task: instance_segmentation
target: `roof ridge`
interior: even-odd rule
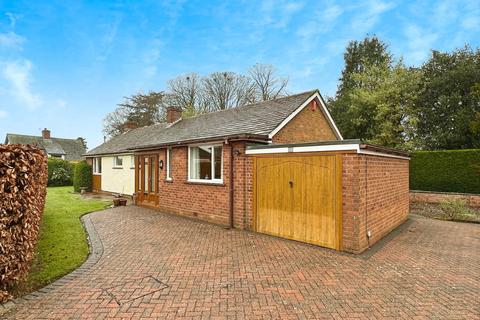
[[[314,89],[286,96],[278,97],[278,98],[251,103],[236,107],[228,108],[229,109],[217,110],[212,112],[208,112],[200,114],[184,119],[183,120],[196,118],[208,115],[216,114],[227,111],[242,109],[244,108],[253,106],[264,103],[290,98],[309,93],[313,94],[315,92],[320,91],[317,89]]]
[[[39,135],[30,135],[22,134],[10,133],[5,134],[8,136],[13,136],[11,135],[17,136],[28,137],[37,138],[45,140],[50,140],[54,139],[61,140],[67,140],[78,141],[78,138],[63,138],[53,137],[53,136],[49,139],[44,139],[43,136]]]

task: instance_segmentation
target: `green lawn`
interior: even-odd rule
[[[73,187],[49,187],[47,191],[46,205],[42,219],[36,258],[32,265],[28,279],[19,285],[16,290],[18,295],[40,288],[77,268],[86,260],[89,250],[85,231],[79,217],[87,213],[104,209],[112,202],[82,199],[79,195],[73,193]]]

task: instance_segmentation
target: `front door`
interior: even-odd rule
[[[136,184],[137,200],[139,204],[152,205],[158,205],[158,155],[140,155],[136,157]]]

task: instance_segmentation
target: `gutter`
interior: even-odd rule
[[[215,141],[243,141],[247,140],[252,142],[263,143],[268,143],[268,135],[248,134],[241,134],[239,135],[221,136],[206,138],[185,140],[181,141],[164,143],[151,145],[146,145],[127,149],[128,151],[133,152],[149,151],[167,147],[184,146],[191,144],[199,143],[203,143]]]

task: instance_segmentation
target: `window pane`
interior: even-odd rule
[[[172,178],[172,172],[173,154],[173,149],[168,149],[167,167],[168,171],[167,172],[167,178]]]
[[[145,189],[144,187],[144,192],[147,193],[149,192],[149,185],[148,180],[149,176],[149,172],[148,168],[149,168],[148,158],[145,158],[144,161],[144,183]]]
[[[212,148],[210,147],[190,147],[190,179],[206,179],[210,180],[212,176],[211,169],[212,171],[211,164],[212,156],[211,158]]]
[[[116,156],[115,159],[115,166],[122,166],[123,164],[123,158],[118,156]]]
[[[200,179],[204,179],[209,180],[212,178],[211,167],[211,161],[212,157],[211,155],[212,151],[212,147],[199,147],[200,170]]]
[[[221,179],[222,175],[222,147],[220,146],[214,148],[214,161],[215,179]]]
[[[136,191],[140,191],[142,190],[142,186],[141,181],[142,183],[141,172],[142,172],[141,169],[142,165],[141,162],[141,158],[139,157],[137,157],[137,167],[138,183],[138,190]]]
[[[102,172],[101,159],[102,158],[97,158],[97,172],[100,173]]]
[[[153,160],[156,158],[152,158],[151,165],[151,173],[150,188],[150,192],[155,192],[155,180],[156,162]]]

